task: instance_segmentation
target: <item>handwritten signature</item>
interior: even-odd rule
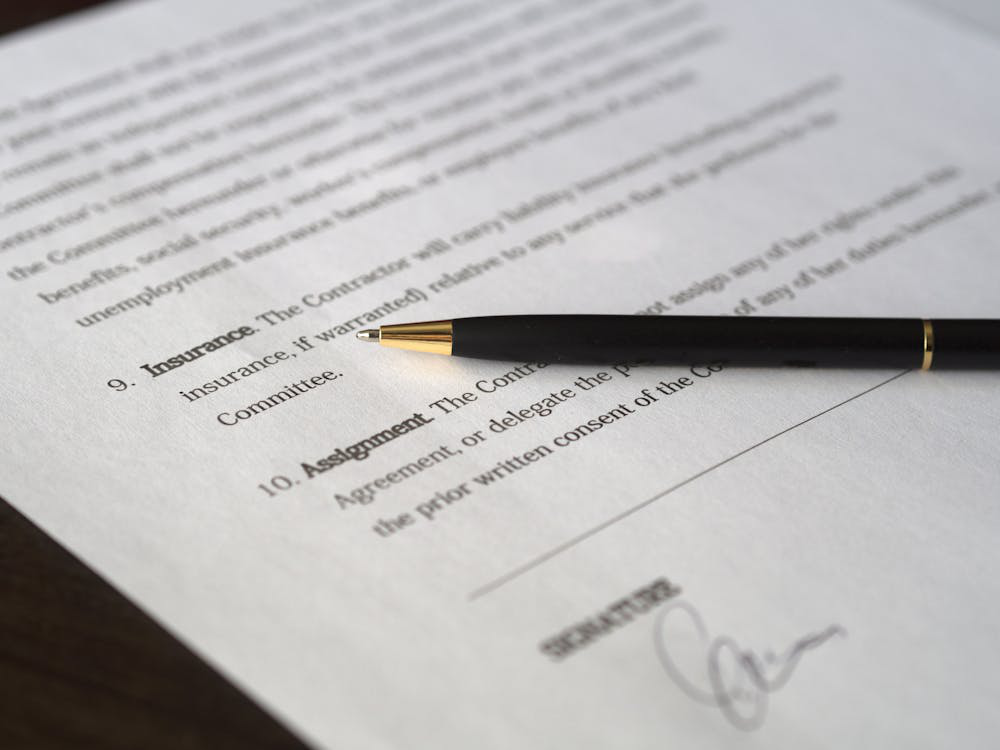
[[[771,694],[783,688],[791,678],[804,654],[819,647],[836,636],[846,636],[846,630],[839,625],[832,625],[819,632],[805,635],[794,642],[780,655],[767,650],[761,655],[750,649],[743,648],[730,636],[722,635],[711,638],[701,615],[694,606],[683,600],[676,600],[662,607],[655,624],[654,641],[661,664],[674,683],[690,697],[700,703],[718,708],[730,723],[741,730],[750,731],[760,728],[766,719]],[[693,660],[690,656],[690,636],[692,626],[703,653]]]

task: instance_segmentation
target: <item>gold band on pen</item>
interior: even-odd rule
[[[386,325],[379,327],[379,343],[384,346],[428,353],[451,355],[452,351],[453,328],[451,320],[443,320],[408,324]]]
[[[922,321],[923,325],[923,359],[921,369],[928,370],[931,368],[933,359],[935,342],[934,341],[934,332],[932,322],[926,319]]]

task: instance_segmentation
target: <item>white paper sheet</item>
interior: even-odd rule
[[[119,5],[7,38],[0,45],[0,244],[3,375],[0,492],[311,742],[323,747],[986,747],[998,736],[996,531],[1000,526],[1000,397],[993,373],[809,372],[709,368],[543,367],[403,354],[356,343],[353,331],[381,323],[481,314],[564,312],[998,317],[1000,51],[992,41],[904,3],[732,1],[243,3],[177,1]]]

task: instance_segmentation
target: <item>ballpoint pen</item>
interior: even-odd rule
[[[556,363],[609,363],[627,361],[685,364],[708,362],[763,366],[1000,369],[1000,319],[960,319],[785,317],[576,315],[527,315],[475,317],[383,326],[358,332],[357,338],[386,346],[445,355],[498,360]]]

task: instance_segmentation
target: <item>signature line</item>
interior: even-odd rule
[[[907,369],[804,420],[782,430],[764,439],[681,481],[628,509],[600,523],[501,576],[472,591],[468,596],[469,601],[473,601],[493,592],[535,568],[604,530],[685,486],[703,477],[719,468],[780,437],[892,382],[912,371]]]

